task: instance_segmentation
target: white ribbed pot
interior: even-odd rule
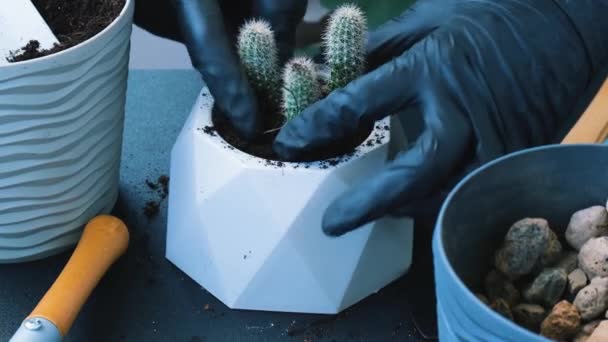
[[[338,158],[332,162],[286,163],[269,162],[237,150],[211,129],[213,100],[207,89],[203,89],[172,150],[166,254],[168,259],[230,308],[254,310],[335,314],[367,297],[403,275],[410,267],[412,247],[412,221],[408,219],[380,219],[339,238],[330,238],[322,232],[321,224],[324,211],[334,199],[348,189],[376,175],[379,169],[386,165],[392,152],[388,148],[399,139],[393,139],[390,118],[379,121],[366,141],[358,146],[354,155]]]
[[[22,262],[37,259],[60,252],[76,244],[86,223],[96,215],[110,212],[117,200],[130,44],[134,6],[134,0],[129,0],[116,20],[97,35],[78,45],[63,51],[36,59],[0,66],[0,263]]]

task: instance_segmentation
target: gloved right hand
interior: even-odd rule
[[[254,91],[250,86],[239,62],[235,49],[235,43],[239,28],[247,19],[260,18],[266,19],[274,30],[279,52],[280,62],[284,62],[291,56],[295,43],[295,30],[306,12],[307,0],[252,0],[246,1],[222,0],[136,0],[135,24],[155,34],[184,43],[188,50],[193,65],[201,74],[214,99],[217,107],[233,124],[236,129],[246,138],[253,139],[259,132],[261,123]]]
[[[592,91],[597,76],[604,78],[608,60],[608,42],[602,34],[608,30],[608,24],[603,19],[608,13],[608,0],[419,0],[405,12],[370,34],[367,59],[370,71],[310,106],[282,127],[274,143],[275,151],[286,160],[294,160],[352,136],[387,115],[402,113],[406,124],[410,114],[420,111],[426,126],[412,147],[401,151],[392,162],[365,181],[342,194],[326,209],[322,225],[328,235],[339,236],[384,216],[435,217],[445,197],[456,183],[472,170],[503,155],[526,148],[559,141],[561,132],[575,123],[580,114],[575,111],[578,102]]]

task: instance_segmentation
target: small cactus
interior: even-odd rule
[[[316,66],[309,57],[294,57],[284,66],[279,64],[278,51],[273,31],[268,22],[258,19],[247,21],[240,29],[237,46],[239,57],[248,78],[260,100],[270,106],[267,110],[273,111],[282,105],[282,114],[288,121],[300,114],[307,107],[332,91],[345,86],[363,73],[365,65],[364,47],[367,30],[367,22],[363,13],[356,5],[342,5],[331,16],[324,37],[326,64],[321,66],[321,70],[317,70]]]
[[[317,71],[314,64],[310,58],[306,57],[294,57],[289,61],[285,67],[283,75],[283,114],[288,121],[302,112],[308,106],[319,99],[321,95],[320,86],[318,79]]]
[[[241,28],[238,37],[237,48],[240,59],[247,76],[258,96],[269,102],[269,105],[278,106],[280,97],[280,71],[278,57],[278,51],[273,31],[268,23],[260,18],[246,22]]]
[[[330,92],[338,88],[344,87],[351,81],[360,76],[364,70],[364,56],[365,36],[367,29],[367,24],[366,19],[362,11],[357,6],[346,4],[338,8],[330,17],[327,30],[324,36],[324,41],[326,58],[330,73],[327,92]]]

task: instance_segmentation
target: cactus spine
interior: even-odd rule
[[[324,41],[326,58],[330,73],[327,91],[331,92],[336,89],[346,86],[349,82],[360,76],[363,72],[365,55],[364,57],[365,36],[367,29],[367,23],[362,11],[356,6],[347,4],[338,8],[330,17],[327,30],[324,36]]]
[[[282,114],[288,121],[299,114],[311,104],[335,89],[342,88],[363,73],[365,65],[364,47],[367,30],[367,22],[363,13],[356,5],[348,4],[340,7],[332,14],[323,38],[325,48],[326,62],[321,73],[309,57],[294,57],[284,66],[279,65],[278,50],[274,35],[269,23],[261,19],[250,20],[240,28],[237,45],[239,57],[247,76],[259,99],[271,107],[266,110],[282,109]]]
[[[302,112],[308,106],[319,99],[321,95],[317,72],[314,63],[308,57],[295,57],[290,60],[285,67],[283,77],[283,114],[288,121]]]
[[[266,21],[259,19],[255,19],[247,22],[241,27],[237,42],[237,48],[241,63],[250,82],[259,97],[268,101],[271,106],[278,106],[280,99],[280,73],[278,57],[278,51],[273,31],[270,26]]]

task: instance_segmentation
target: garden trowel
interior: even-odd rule
[[[99,281],[114,262],[126,251],[129,240],[129,233],[124,223],[116,217],[106,215],[102,215],[94,218],[88,223],[76,248],[68,262],[54,283],[32,312],[22,323],[9,342],[61,342],[68,332],[85,302]]]
[[[38,41],[40,49],[51,49],[58,41],[53,33],[34,5],[32,4],[31,0],[0,0],[0,66],[5,65],[9,63],[8,59],[12,53],[18,52],[32,40]]]

